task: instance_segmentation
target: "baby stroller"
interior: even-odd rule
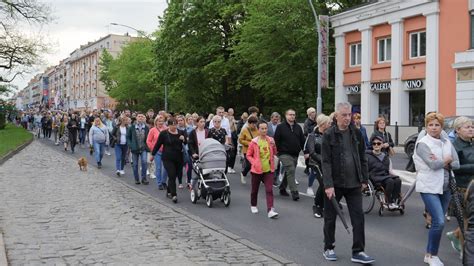
[[[226,158],[227,154],[224,145],[213,139],[208,138],[204,140],[199,149],[199,160],[193,160],[193,170],[196,174],[192,181],[192,188],[190,192],[190,196],[192,203],[196,203],[199,198],[204,198],[208,207],[211,208],[215,199],[220,199],[227,208],[230,204],[231,200],[230,195],[230,185],[225,173],[226,167]]]

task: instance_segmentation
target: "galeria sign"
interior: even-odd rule
[[[390,91],[391,87],[391,82],[384,82],[382,83],[372,83],[371,86],[371,91],[375,92],[386,91]]]

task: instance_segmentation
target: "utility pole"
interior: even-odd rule
[[[321,66],[322,54],[321,39],[320,24],[318,16],[311,0],[308,0],[310,6],[312,10],[315,20],[315,27],[318,37],[318,42],[317,69],[318,73],[317,74],[317,94],[316,105],[317,113],[318,115],[322,113],[322,107],[321,86],[321,71],[322,73]]]

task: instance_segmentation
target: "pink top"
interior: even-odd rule
[[[158,139],[159,135],[161,131],[167,130],[167,126],[163,126],[159,128],[159,129],[155,127],[151,128],[148,135],[146,142],[149,149],[152,151]],[[163,146],[162,146],[159,151],[160,152],[164,151],[163,150]]]
[[[263,173],[262,168],[262,164],[260,158],[260,149],[258,145],[258,139],[261,137],[256,137],[250,142],[246,155],[246,157],[250,163],[251,165],[251,172],[257,174],[261,174]],[[272,137],[266,136],[266,139],[269,144],[270,150],[270,171],[273,172],[275,171],[274,157],[277,153],[277,151],[275,143]]]

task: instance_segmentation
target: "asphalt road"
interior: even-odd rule
[[[351,254],[352,238],[344,229],[341,222],[337,222],[336,235],[336,253],[339,259],[335,262],[326,262],[322,255],[323,247],[323,220],[314,218],[312,214],[313,199],[303,195],[298,202],[292,201],[290,197],[283,197],[278,194],[278,189],[274,189],[274,203],[276,210],[281,214],[278,220],[267,219],[264,187],[261,185],[258,201],[259,213],[255,215],[250,212],[250,176],[245,186],[240,183],[239,162],[236,166],[237,174],[228,174],[231,185],[231,204],[227,208],[218,200],[214,201],[213,208],[208,208],[202,198],[197,204],[192,204],[189,197],[189,191],[185,189],[178,190],[178,202],[175,207],[185,210],[229,231],[299,264],[308,265],[353,265],[350,261]],[[373,211],[365,216],[366,246],[366,252],[377,260],[375,265],[424,265],[423,260],[428,234],[428,230],[424,228],[422,213],[424,207],[418,193],[414,193],[406,204],[405,214],[401,216],[398,212],[386,213],[382,218],[378,215],[377,201]],[[165,197],[165,192],[158,190],[155,180],[151,179],[150,186],[135,185],[131,168],[128,164],[125,170],[126,174],[122,177],[116,177],[115,172],[114,155],[112,151],[112,156],[104,156],[102,172],[114,177],[117,182],[125,182],[163,201],[172,202]],[[460,260],[445,236],[443,236],[439,253],[440,257],[446,265],[461,265]],[[96,167],[92,156],[88,155],[88,148],[76,148],[76,153],[64,152],[62,146],[54,146],[52,141],[40,139],[45,143],[69,156],[79,157],[84,155],[88,159],[91,167]],[[393,160],[394,169],[404,169],[407,159],[406,154],[397,154]],[[303,167],[297,170],[300,192],[306,192],[307,184],[307,178],[303,172]],[[446,224],[445,231],[451,230],[457,225],[453,219]],[[346,207],[344,208],[347,221],[350,221]],[[408,187],[405,183],[402,188],[403,194]]]

